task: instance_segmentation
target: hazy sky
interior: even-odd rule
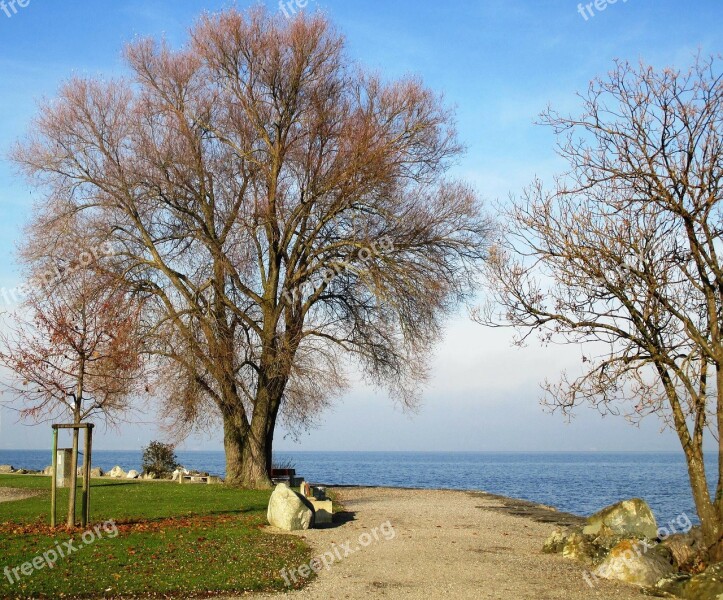
[[[657,66],[687,66],[698,48],[706,55],[723,51],[721,1],[619,0],[600,11],[569,0],[370,1],[310,0],[308,9],[325,11],[347,38],[349,55],[389,78],[415,73],[457,109],[460,137],[469,150],[456,172],[476,185],[486,201],[505,200],[537,175],[547,180],[559,167],[549,130],[533,125],[537,114],[548,105],[573,112],[578,105],[575,92],[586,88],[591,78],[609,71],[614,59],[644,60]],[[418,412],[412,416],[397,409],[384,394],[356,384],[298,444],[278,432],[277,449],[334,450],[645,450],[678,449],[677,440],[669,433],[660,435],[660,424],[652,418],[639,430],[619,418],[602,418],[596,413],[582,409],[570,425],[539,408],[539,383],[565,369],[574,372],[581,365],[579,349],[531,345],[522,350],[511,347],[509,332],[487,330],[473,323],[463,311],[451,322],[433,360],[433,378]],[[0,4],[0,151],[4,157],[9,145],[26,131],[39,97],[53,95],[59,83],[73,73],[111,77],[126,72],[120,56],[123,44],[139,35],[166,36],[173,46],[183,43],[188,28],[201,11],[225,8],[229,2],[185,0],[66,0],[55,2],[32,0],[23,8],[7,0]],[[0,160],[0,285],[10,289],[18,283],[13,254],[34,197],[5,160]],[[13,412],[0,408],[0,448],[44,448],[49,443],[49,427],[19,425]],[[97,448],[134,449],[159,436],[152,411],[143,419],[148,423],[99,434]],[[219,436],[212,433],[186,441],[183,449],[219,449]],[[272,10],[280,10],[277,2],[266,2]],[[236,2],[242,8],[252,3]]]

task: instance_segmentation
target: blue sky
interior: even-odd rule
[[[349,56],[391,78],[407,74],[418,75],[456,108],[460,135],[469,152],[456,168],[459,175],[474,183],[483,198],[493,203],[517,192],[536,175],[546,178],[560,168],[549,131],[533,125],[537,114],[549,104],[564,111],[574,111],[578,105],[575,92],[586,88],[591,78],[609,71],[614,59],[644,60],[657,66],[687,66],[698,49],[709,55],[723,51],[722,6],[718,0],[683,3],[679,0],[621,0],[582,16],[575,0],[378,1],[310,0],[308,9],[325,11],[347,38]],[[538,402],[538,383],[565,368],[578,369],[581,351],[574,348],[512,348],[507,331],[491,332],[471,323],[463,311],[451,323],[433,361],[433,380],[416,415],[403,414],[381,393],[357,385],[297,444],[279,434],[277,448],[319,450],[644,450],[677,449],[677,442],[671,434],[660,435],[660,423],[652,419],[639,428],[582,409],[571,424],[542,412]],[[60,83],[73,73],[111,77],[125,74],[120,49],[136,36],[166,36],[173,46],[182,44],[190,25],[201,11],[226,8],[230,2],[183,0],[111,0],[64,1],[30,0],[24,8],[5,0],[9,17],[0,6],[0,152],[4,156],[11,143],[27,130],[39,97],[52,96]],[[12,257],[34,196],[5,160],[0,161],[0,287],[12,288],[18,281]],[[44,447],[45,428],[21,426],[7,409],[0,409],[0,449]],[[97,447],[133,449],[158,436],[149,413],[147,423],[100,435]],[[184,449],[220,449],[218,437],[210,434],[187,440]],[[265,2],[273,10],[279,10],[278,2]],[[242,8],[252,3],[236,2]]]

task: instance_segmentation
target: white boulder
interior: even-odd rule
[[[305,530],[309,529],[314,521],[314,512],[309,502],[299,494],[295,492],[285,483],[279,483],[270,497],[267,514],[268,522],[273,526],[286,531]]]
[[[117,478],[124,478],[126,477],[126,473],[120,466],[116,466],[107,473],[108,477]]]
[[[139,475],[138,471],[132,469],[127,473],[126,478],[129,479],[136,479],[140,476]]]
[[[178,481],[181,475],[186,475],[190,474],[190,471],[182,467],[180,467],[175,470],[174,471],[172,475],[172,480],[174,481]]]

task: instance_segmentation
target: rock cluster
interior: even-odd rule
[[[606,508],[588,518],[583,525],[554,531],[543,546],[543,552],[561,554],[567,558],[578,560],[587,567],[586,578],[589,582],[597,578],[620,580],[691,600],[718,600],[723,597],[723,564],[710,566],[704,573],[691,577],[688,573],[699,564],[704,554],[704,547],[701,534],[686,517],[659,528],[650,507],[642,499],[624,501]]]
[[[220,484],[224,482],[221,477],[209,475],[207,472],[191,472],[182,467],[175,470],[172,476],[160,477],[154,472],[142,473],[136,470],[132,469],[126,472],[123,468],[117,465],[106,473],[100,467],[92,468],[90,474],[92,478],[106,477],[118,479],[141,479],[145,480],[170,479],[174,481],[178,481],[180,474],[191,475],[193,483],[198,483],[198,478],[203,478],[204,483]],[[48,476],[52,475],[52,466],[47,466],[43,471],[30,471],[22,469],[16,469],[10,465],[0,465],[0,474],[40,474]],[[83,467],[79,466],[76,473],[79,477],[83,475]]]
[[[677,576],[660,582],[656,587],[660,588],[667,592],[675,595],[686,600],[718,600],[723,597],[723,563],[718,563],[709,567],[703,572],[694,576]]]

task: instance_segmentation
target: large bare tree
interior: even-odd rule
[[[191,31],[189,44],[177,51],[151,40],[137,41],[125,51],[133,76],[123,80],[72,79],[42,108],[29,139],[19,146],[14,157],[45,190],[45,217],[81,210],[120,248],[116,263],[129,290],[145,298],[148,347],[164,364],[170,404],[189,422],[217,414],[223,420],[228,482],[251,487],[268,487],[273,437],[278,418],[305,419],[344,387],[347,356],[377,385],[387,385],[401,402],[414,403],[430,346],[438,338],[442,317],[471,291],[484,251],[488,227],[473,189],[446,176],[461,151],[451,117],[438,98],[415,79],[385,82],[347,59],[342,38],[323,16],[300,16],[290,21],[258,9],[245,13],[233,10],[202,17]]]
[[[723,339],[721,331],[723,303],[723,266],[719,258],[723,231],[723,83],[716,62],[699,60],[687,72],[619,63],[607,78],[595,80],[582,98],[584,109],[578,118],[547,111],[543,119],[559,137],[559,153],[570,167],[550,191],[537,181],[509,208],[507,234],[493,249],[488,271],[494,299],[478,317],[488,325],[512,325],[519,330],[521,341],[537,331],[545,342],[581,343],[584,351],[582,372],[563,376],[559,383],[545,385],[547,403],[566,412],[585,402],[607,412],[623,412],[633,420],[649,414],[659,414],[677,433],[687,461],[689,477],[705,539],[715,560],[723,560],[723,447],[720,436],[723,426]],[[717,481],[711,483],[706,475],[704,445],[708,433],[718,448]]]

